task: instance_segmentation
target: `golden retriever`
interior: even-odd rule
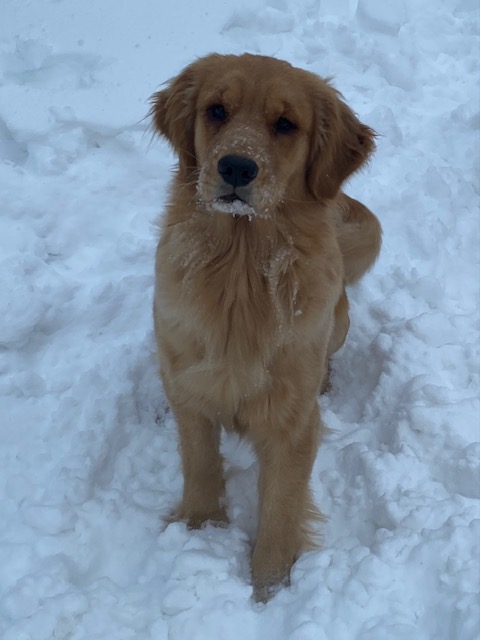
[[[183,499],[175,516],[196,529],[208,521],[226,523],[222,461],[219,451],[220,428],[231,428],[252,441],[259,463],[259,510],[257,534],[251,564],[255,598],[266,601],[279,583],[288,583],[291,566],[302,550],[313,545],[312,519],[319,515],[310,500],[309,477],[323,428],[316,396],[327,384],[329,357],[343,344],[349,325],[346,285],[356,282],[375,261],[381,244],[381,226],[370,210],[340,191],[343,182],[366,162],[374,149],[374,131],[360,122],[329,82],[274,58],[246,54],[242,56],[213,54],[192,63],[151,99],[154,128],[170,142],[179,160],[162,226],[156,257],[154,320],[162,382],[178,426],[184,480]]]

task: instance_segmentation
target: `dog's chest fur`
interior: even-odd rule
[[[266,223],[244,219],[229,219],[221,213],[213,217],[199,216],[166,228],[158,250],[159,274],[156,293],[157,334],[163,347],[162,367],[204,407],[210,396],[223,399],[223,407],[216,407],[217,411],[234,413],[241,399],[265,389],[271,383],[270,366],[276,354],[293,340],[297,321],[302,317],[301,263],[291,239],[281,237],[272,224],[272,234],[256,233],[255,225]]]

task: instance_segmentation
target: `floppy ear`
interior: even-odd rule
[[[168,140],[179,158],[179,165],[181,170],[191,169],[196,166],[194,141],[195,105],[197,90],[197,77],[196,62],[187,67],[177,76],[167,83],[167,88],[154,94],[151,99],[152,106],[150,112],[155,129]]]
[[[322,91],[322,95],[316,98],[321,102],[317,105],[316,124],[316,135],[313,140],[311,163],[308,174],[308,182],[311,192],[318,198],[333,198],[338,192],[343,182],[353,173],[366,163],[375,148],[375,132],[370,128],[359,121],[353,112],[341,99],[339,93],[327,84]]]

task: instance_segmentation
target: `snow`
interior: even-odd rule
[[[379,0],[251,0],[242,8],[220,0],[136,3],[2,0],[0,27],[0,435],[0,637],[4,640],[214,640],[254,638],[269,640],[474,640],[479,637],[480,478],[479,337],[479,12],[476,0],[383,1]],[[324,420],[332,430],[317,456],[311,484],[318,504],[328,518],[323,530],[323,549],[303,555],[293,569],[291,588],[281,590],[266,606],[252,603],[248,563],[255,526],[257,465],[249,448],[230,437],[224,439],[230,527],[189,531],[180,523],[165,525],[161,519],[180,498],[182,484],[175,430],[156,372],[151,314],[156,219],[164,205],[173,157],[164,143],[152,139],[147,120],[148,98],[167,79],[196,57],[212,51],[239,53],[245,51],[278,56],[333,80],[362,120],[379,131],[378,150],[368,169],[351,181],[348,190],[379,214],[384,228],[383,252],[373,271],[350,291],[352,324],[347,343],[334,361],[332,391],[321,399]]]
[[[245,202],[238,199],[231,201],[227,200],[217,199],[211,203],[212,210],[234,216],[247,216],[251,222],[256,212]]]

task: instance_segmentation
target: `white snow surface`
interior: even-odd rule
[[[480,473],[479,346],[479,16],[477,0],[248,0],[242,5],[221,0],[154,1],[2,0],[0,10],[0,625],[1,640],[477,640],[479,636]],[[146,116],[149,96],[193,58],[213,51],[275,55],[324,76],[329,76],[361,119],[379,131],[378,150],[368,169],[352,180],[347,190],[377,212],[385,229],[382,255],[372,272],[350,291],[352,325],[346,344],[334,360],[333,391],[320,399],[324,420],[332,430],[319,451],[311,480],[317,503],[326,516],[322,549],[303,555],[292,570],[292,584],[263,606],[252,603],[249,562],[256,521],[256,462],[250,449],[230,435],[224,439],[230,527],[188,531],[181,522],[164,526],[162,519],[180,498],[182,485],[175,426],[157,377],[151,313],[156,220],[164,205],[173,157],[165,143],[151,137]]]

